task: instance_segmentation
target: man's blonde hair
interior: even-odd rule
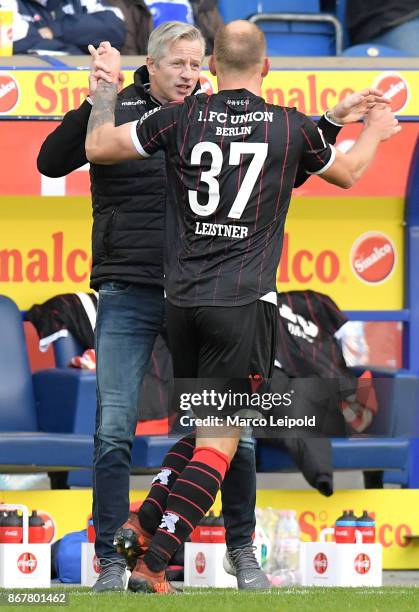
[[[152,31],[148,43],[148,50],[147,54],[158,64],[162,58],[166,56],[168,47],[179,40],[197,41],[201,44],[202,50],[202,60],[205,54],[205,41],[203,36],[199,30],[194,26],[183,22],[171,21],[162,24]]]
[[[242,72],[248,72],[255,68],[255,66],[263,62],[266,52],[266,42],[264,34],[256,25],[246,21],[234,21],[221,27],[216,34],[214,45],[214,55],[218,65],[223,69],[227,71]]]

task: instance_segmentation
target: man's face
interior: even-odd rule
[[[177,100],[182,100],[193,92],[199,77],[202,59],[202,48],[199,41],[192,41],[181,39],[167,46],[166,52],[163,58],[157,63],[150,57],[147,58],[147,65],[150,77],[150,90],[152,95],[162,103]]]

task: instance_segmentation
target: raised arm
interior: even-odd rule
[[[90,45],[89,50],[93,57],[94,74],[98,81],[94,105],[90,114],[85,145],[87,159],[92,162],[107,165],[127,160],[141,158],[134,145],[130,134],[132,123],[124,124],[115,128],[115,108],[120,70],[120,55],[118,51],[111,47],[109,43],[102,43],[101,47],[106,51],[101,55]]]
[[[384,97],[381,91],[371,88],[367,88],[349,95],[328,111],[319,119],[318,126],[321,130],[326,141],[330,144],[335,144],[337,136],[342,128],[346,125],[360,121],[366,114],[370,110],[377,104],[382,103],[389,104],[390,100]],[[297,172],[294,187],[300,187],[309,177],[305,171],[303,165],[300,165]]]
[[[374,158],[379,144],[400,132],[401,128],[397,120],[386,105],[377,105],[366,115],[364,128],[360,135],[353,146],[347,153],[343,153],[336,151],[335,159],[328,169],[320,175],[326,181],[344,188],[349,188],[360,179]]]
[[[85,144],[88,123],[98,84],[95,67],[92,62],[91,71],[89,75],[89,86],[88,90],[89,96],[78,109],[69,111],[54,131],[50,133],[42,144],[37,160],[37,166],[40,173],[53,178],[64,176],[87,163]],[[123,87],[123,77],[120,72],[118,79],[118,91]]]
[[[52,132],[47,137],[42,144],[37,160],[38,171],[47,176],[54,178],[64,176],[87,163],[85,148],[85,141],[88,122],[92,106],[86,99],[78,109],[70,111],[65,115],[60,125]]]

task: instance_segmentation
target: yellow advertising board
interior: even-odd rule
[[[403,307],[403,198],[362,198],[306,197],[293,199],[287,223],[281,262],[277,274],[277,288],[281,291],[312,289],[330,295],[343,310],[395,310]],[[91,200],[84,196],[74,197],[10,196],[0,198],[1,227],[0,232],[0,285],[3,293],[12,298],[23,311],[60,293],[84,291],[88,289],[91,264]]]
[[[296,70],[272,70],[263,82],[262,94],[267,102],[289,106],[295,106],[301,111],[311,115],[319,115],[342,99],[349,93],[373,85],[381,89],[392,101],[392,110],[399,115],[407,117],[419,116],[419,71],[405,69],[396,71],[382,70],[340,70],[336,69],[314,70]],[[0,115],[11,117],[61,116],[71,109],[78,107],[88,93],[87,70],[31,70],[23,69],[9,70],[0,70]],[[216,79],[207,71],[203,71],[201,80],[203,89],[209,92],[216,89]],[[126,70],[125,75],[125,84],[132,82],[133,70]]]
[[[368,197],[305,197],[293,199],[287,221],[281,260],[277,273],[277,290],[301,290],[309,288],[329,295],[343,310],[395,310],[403,308],[404,243],[403,224],[404,198]]]
[[[393,148],[381,147],[375,165],[363,180],[349,192],[334,193],[330,186],[315,178],[296,191],[287,223],[282,258],[277,277],[277,287],[280,291],[311,289],[328,294],[345,310],[396,310],[403,307],[404,246],[403,242],[404,196],[408,165],[417,133],[416,124],[406,123],[399,142],[400,152],[395,161]],[[48,132],[45,121],[22,122],[6,121],[2,136],[7,144],[1,189],[0,202],[0,280],[2,291],[16,301],[21,309],[27,309],[35,302],[42,302],[56,294],[87,290],[90,267],[90,238],[91,216],[86,172],[73,173],[64,179],[51,181],[37,172],[35,160],[40,144]],[[311,115],[319,115],[351,91],[375,84],[391,98],[393,110],[406,119],[419,115],[419,70],[401,70],[396,73],[383,70],[284,70],[272,70],[264,81],[262,94],[267,101],[292,106]],[[87,70],[0,70],[0,115],[4,119],[23,117],[58,117],[80,104],[87,93]],[[204,70],[201,80],[203,90],[209,92],[215,89],[215,78]],[[348,127],[345,132],[350,141],[357,135]],[[132,80],[132,70],[125,73],[127,84]],[[48,194],[63,195],[57,199]]]
[[[303,541],[317,541],[321,530],[326,527],[332,527],[337,517],[341,515],[343,509],[352,508],[358,516],[365,508],[376,517],[376,541],[383,545],[383,568],[388,569],[419,569],[419,541],[409,536],[419,536],[419,515],[417,511],[419,504],[419,490],[388,490],[354,490],[336,491],[332,497],[326,498],[314,491],[258,490],[257,495],[257,506],[261,508],[271,507],[279,509],[296,509]],[[85,490],[55,491],[0,491],[0,499],[6,503],[23,503],[31,509],[39,509],[49,512],[55,520],[57,529],[56,539],[71,531],[81,530],[86,527],[87,517],[91,512],[92,494],[90,488]],[[147,492],[135,490],[131,492],[131,501],[143,500]],[[216,511],[220,510],[220,501],[218,496],[215,507]]]
[[[55,295],[69,292],[84,291],[88,290],[91,265],[91,205],[89,197],[34,197],[10,196],[6,198],[0,198],[1,223],[0,230],[0,280],[1,292],[14,300],[22,310],[26,310],[35,303],[41,303]]]
[[[419,91],[419,70],[402,70],[398,71],[380,70],[308,70],[293,70],[271,70],[262,83],[262,96],[267,102],[283,106],[296,107],[299,111],[312,116],[319,116],[354,91],[373,86],[382,90],[385,95],[391,99],[391,109],[400,116],[413,116],[418,115],[419,107],[419,101],[414,99]],[[216,92],[216,79],[209,72],[203,72],[201,82],[204,88],[209,88]]]

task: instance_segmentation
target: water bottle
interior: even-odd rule
[[[212,527],[215,519],[215,515],[213,511],[209,511],[207,515],[201,522],[201,530],[200,534],[201,540],[199,541],[206,543],[211,543],[212,539]]]
[[[362,515],[356,519],[356,527],[362,534],[362,543],[375,543],[375,522],[373,518],[369,516],[367,510],[364,510]]]
[[[295,584],[298,580],[300,560],[300,531],[297,518],[297,514],[295,510],[289,510],[287,514],[287,537],[284,544],[285,561],[284,565],[287,572],[287,584]]]
[[[288,511],[281,511],[277,527],[276,555],[277,567],[272,573],[273,577],[276,578],[275,583],[277,586],[295,584],[299,582],[300,533],[296,512],[297,511],[291,510]]]
[[[8,516],[8,512],[4,511],[0,511],[0,543],[4,543],[4,519]]]
[[[353,525],[353,543],[357,542],[356,541],[355,535],[356,525],[357,519],[354,513],[354,510],[350,509],[348,511],[348,515],[349,519]]]
[[[23,531],[23,525],[22,516],[19,516],[16,510],[7,513],[7,516],[4,517],[2,523],[2,543],[22,543]]]
[[[276,531],[279,514],[277,510],[269,507],[264,509],[256,508],[256,524],[254,545],[258,546],[260,561],[263,566],[264,571],[270,573],[275,565],[275,551]]]
[[[32,510],[32,514],[29,518],[28,525],[28,539],[29,543],[44,543],[44,530],[45,524],[41,516],[39,516],[36,510]]]
[[[337,543],[354,543],[355,541],[356,518],[354,515],[352,510],[344,510],[342,515],[336,520],[334,529],[335,541]]]
[[[201,541],[201,531],[203,522],[205,518],[206,517],[203,517],[193,530],[190,535],[190,541],[194,543],[200,543]]]
[[[286,515],[286,511],[281,510],[279,513],[278,519],[275,531],[274,549],[274,553],[271,565],[268,571],[274,572],[274,571],[283,569],[284,566],[283,561],[283,543],[286,538],[287,534]]]
[[[266,569],[271,551],[270,540],[264,529],[261,525],[257,523],[255,529],[253,544],[257,549],[257,557],[260,563],[261,569]]]

